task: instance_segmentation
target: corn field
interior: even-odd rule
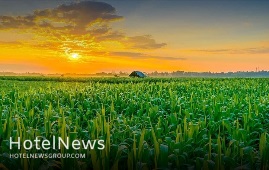
[[[22,169],[26,170],[49,169],[109,169],[113,170],[120,169],[206,169],[214,170],[239,169],[269,169],[269,142],[268,138],[269,118],[269,79],[247,79],[235,78],[231,79],[173,78],[148,78],[144,79],[118,78],[93,78],[89,79],[83,78],[30,78],[12,77],[8,79],[1,77],[0,85],[0,169]],[[90,149],[68,150],[63,147],[57,150],[50,149],[37,151],[43,153],[83,153],[87,157],[74,159],[26,158],[10,158],[9,154],[16,153],[36,153],[36,149],[28,150],[14,148],[10,149],[10,137],[15,140],[19,137],[23,140],[33,140],[38,136],[51,141],[53,136],[68,137],[72,140],[105,140],[105,149],[100,150],[96,148]]]

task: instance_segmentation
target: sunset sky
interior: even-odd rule
[[[128,1],[59,1],[31,1],[13,0],[11,1],[0,1],[0,71],[54,73],[88,73],[120,71],[129,72],[133,70],[139,70],[147,72],[158,71],[174,71],[179,70],[200,72],[205,71],[217,72],[242,71],[265,70],[269,70],[269,1],[240,0],[234,1],[194,1],[158,0],[144,1],[140,0]]]

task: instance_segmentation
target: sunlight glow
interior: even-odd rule
[[[75,59],[79,58],[79,55],[76,53],[72,53],[74,54],[71,54],[71,56],[74,60]]]
[[[74,60],[78,60],[80,57],[81,56],[77,53],[72,53],[69,55],[70,59]]]

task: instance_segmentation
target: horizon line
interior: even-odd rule
[[[92,73],[71,73],[73,72],[67,73],[60,73],[54,72],[56,73],[51,73],[33,72],[21,72],[5,71],[1,71],[0,74],[6,73],[13,74],[33,74],[50,75],[65,75],[69,74],[84,75],[94,75],[102,73],[105,74],[118,74],[122,73],[125,74],[129,74],[129,72],[127,71],[114,71],[108,72],[104,71]],[[140,71],[147,74],[151,74],[156,72],[159,73],[173,73],[177,72],[190,73],[209,73],[213,74],[224,73],[244,73],[255,72],[253,73],[265,72],[269,72],[269,70],[250,70],[244,71],[240,70],[234,71],[222,71],[218,72],[206,71],[186,71],[182,70],[168,71],[155,71],[147,72],[139,70],[132,70],[135,71]],[[131,70],[130,73],[132,72]]]

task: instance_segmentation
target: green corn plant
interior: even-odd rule
[[[0,163],[11,170],[14,164],[22,169],[37,169],[48,162],[52,165],[62,168],[77,169],[154,169],[163,168],[182,169],[191,168],[216,169],[234,169],[239,164],[241,168],[247,165],[254,169],[260,166],[263,170],[268,168],[268,144],[267,140],[268,118],[268,79],[215,79],[185,78],[181,79],[151,78],[147,79],[105,78],[94,78],[10,77],[9,80],[1,81],[0,86],[0,142],[2,141],[0,151]],[[57,152],[64,153],[86,153],[86,159],[81,159],[41,160],[32,159],[25,160],[11,159],[12,163],[8,162],[2,155],[19,152],[8,148],[9,137],[27,139],[34,139],[35,135],[51,140],[52,136],[65,138],[69,137],[70,141],[74,140],[103,139],[105,143],[105,150],[92,149],[75,151],[71,149],[67,150],[63,146],[59,151],[49,150],[40,152],[49,153]],[[38,152],[31,149],[30,153]],[[27,152],[20,149],[20,153]]]

